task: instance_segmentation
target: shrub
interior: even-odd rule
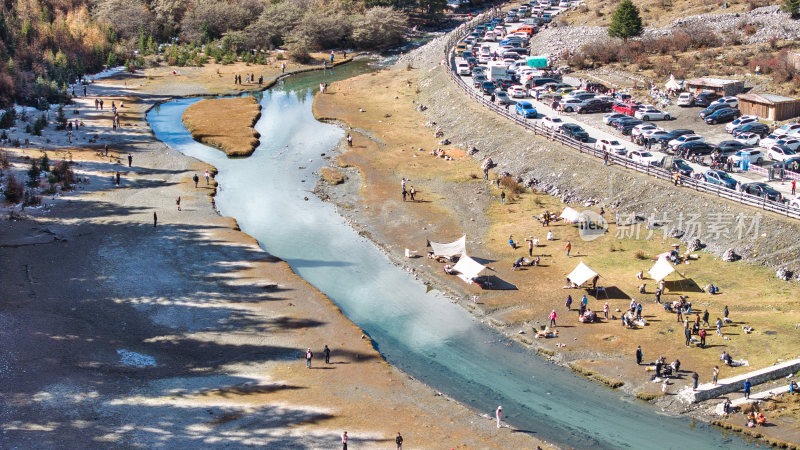
[[[742,32],[746,35],[750,36],[756,33],[757,30],[755,26],[751,25],[748,24],[742,28]]]
[[[513,178],[510,176],[505,176],[500,179],[500,185],[507,190],[509,195],[512,199],[519,196],[523,193],[525,188]]]
[[[15,125],[15,121],[17,117],[16,112],[12,107],[0,116],[0,129],[7,129],[12,127]]]
[[[3,193],[6,198],[6,200],[12,203],[18,203],[23,200],[24,196],[24,188],[23,183],[17,180],[13,175],[9,175],[7,181],[5,188],[3,191]]]
[[[639,260],[647,260],[648,258],[648,257],[642,250],[638,250],[634,253],[634,257]]]
[[[37,164],[37,160],[33,159],[31,166],[27,172],[28,178],[27,185],[31,187],[38,186],[39,182],[39,178],[41,171]]]
[[[37,206],[41,204],[41,197],[32,192],[33,191],[27,190],[29,191],[25,191],[24,195],[23,206]]]
[[[50,161],[48,156],[47,153],[43,151],[42,154],[39,165],[40,170],[44,172],[49,172],[50,170]]]

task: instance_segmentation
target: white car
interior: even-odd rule
[[[658,163],[662,158],[651,153],[645,150],[634,150],[628,153],[628,158],[632,159],[632,160],[641,164],[650,165],[654,165]]]
[[[735,140],[742,143],[746,145],[757,146],[761,140],[760,136],[755,133],[743,133],[738,136]]]
[[[652,120],[670,120],[671,118],[670,114],[666,112],[657,109],[653,107],[643,107],[645,108],[640,108],[634,113],[634,117],[638,119],[647,121]]]
[[[794,138],[783,137],[775,141],[775,145],[780,145],[789,148],[790,150],[797,151],[800,146],[800,139]]]
[[[740,150],[734,154],[729,157],[733,165],[739,165],[742,159],[748,160],[751,164],[755,164],[760,165],[765,158],[764,154],[761,150],[753,148],[749,148]]]
[[[758,145],[763,148],[766,149],[770,148],[780,137],[773,133],[764,138],[761,139]]]
[[[609,113],[603,115],[603,119],[602,119],[604,124],[608,125],[610,121],[617,118],[628,117],[626,114],[620,113]]]
[[[641,137],[648,140],[652,140],[656,141],[663,137],[668,135],[669,133],[664,130],[657,129],[655,130],[648,130],[642,133]]]
[[[578,99],[567,99],[565,98],[559,102],[559,108],[563,111],[568,113],[576,111],[585,101]]]
[[[641,124],[636,126],[631,129],[631,136],[634,137],[641,135],[645,132],[650,131],[663,131],[663,129],[652,124]]]
[[[704,138],[698,135],[694,134],[680,136],[668,142],[668,146],[673,149],[676,148],[682,144],[689,142],[693,142],[698,141],[703,142]]]
[[[619,141],[606,139],[600,139],[595,142],[595,147],[597,150],[606,151],[624,156],[628,153],[624,145],[622,145]]]
[[[745,125],[745,124],[757,122],[758,118],[756,116],[746,115],[735,119],[731,122],[726,125],[725,129],[727,133],[732,133],[735,128],[741,125]]]
[[[796,195],[798,196],[793,196],[787,199],[787,202],[790,207],[799,208],[800,208],[800,195]]]
[[[526,90],[522,87],[518,86],[512,86],[508,88],[508,94],[513,98],[524,98],[528,95],[527,94]]]
[[[467,76],[471,75],[471,70],[468,62],[459,62],[457,66],[457,72],[458,74],[463,76]]]
[[[778,145],[774,145],[768,149],[767,154],[769,158],[775,161],[781,162],[791,158],[797,156],[797,154],[794,150]]]
[[[800,123],[791,123],[789,124],[785,124],[780,127],[775,129],[773,133],[777,136],[783,136],[800,130]]]
[[[558,128],[565,123],[560,117],[545,116],[542,119],[541,125],[546,128],[552,129],[554,130]]]
[[[677,107],[678,106],[693,106],[694,102],[694,98],[693,94],[688,92],[685,92],[680,94],[676,102]]]
[[[716,101],[712,102],[712,104],[719,103],[723,103],[727,104],[730,108],[736,108],[738,105],[738,98],[734,96],[728,96],[717,99]]]

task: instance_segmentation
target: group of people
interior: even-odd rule
[[[306,365],[309,370],[312,366],[313,353],[311,349],[312,348],[308,348],[305,355],[306,359]],[[326,343],[323,350],[324,359],[326,364],[330,364],[330,357],[331,351]]]
[[[254,74],[246,74],[244,83],[250,84],[251,83],[257,83],[260,87],[263,83],[263,75],[260,75],[256,81]],[[241,85],[243,84],[242,80],[242,76],[239,74],[234,74],[234,85]],[[285,64],[282,68],[282,70],[285,70]]]
[[[406,200],[407,196],[410,197],[410,201],[414,202],[415,200],[416,191],[414,187],[410,185],[408,191],[406,188],[406,179],[402,177],[401,184],[401,190],[402,196],[404,203]]]

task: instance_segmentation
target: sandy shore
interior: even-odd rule
[[[190,83],[177,74],[149,79],[147,75],[122,76],[91,85],[90,94],[124,101],[122,130],[111,132],[109,111],[95,111],[93,96],[79,99],[74,109],[85,125],[75,136],[69,154],[54,149],[68,146],[63,134],[47,130],[40,145],[74,161],[77,174],[90,180],[73,191],[45,200],[44,207],[15,212],[17,218],[0,222],[0,259],[2,263],[0,357],[2,447],[229,447],[247,446],[329,448],[339,445],[341,431],[348,430],[352,448],[392,448],[397,431],[404,435],[407,448],[535,448],[538,443],[530,435],[507,428],[497,429],[488,414],[496,405],[487,405],[486,412],[473,411],[439,394],[388,365],[331,301],[293,274],[286,264],[267,254],[229,218],[218,216],[209,198],[215,186],[202,180],[196,189],[190,178],[210,168],[155,141],[144,119],[145,110],[169,96],[228,92],[221,85],[205,84],[202,74],[194,73]],[[39,148],[12,151],[13,172],[26,170],[25,156],[39,156]],[[315,352],[312,370],[305,367],[304,352],[310,346]],[[323,364],[320,350],[329,344],[332,364]],[[98,152],[106,142],[112,147],[109,158]],[[112,185],[110,176],[120,171],[121,186]],[[206,67],[208,80],[217,76],[214,65]],[[266,78],[278,75],[263,68]],[[174,202],[181,196],[181,212]]]

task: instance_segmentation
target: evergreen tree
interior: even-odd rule
[[[797,18],[800,13],[800,0],[784,0],[784,4],[782,6],[782,10],[790,14],[792,18]]]
[[[613,14],[612,21],[608,29],[609,36],[614,37],[618,37],[626,40],[631,37],[637,36],[641,34],[643,30],[642,20],[639,14],[639,9],[633,4],[631,0],[623,0]]]

